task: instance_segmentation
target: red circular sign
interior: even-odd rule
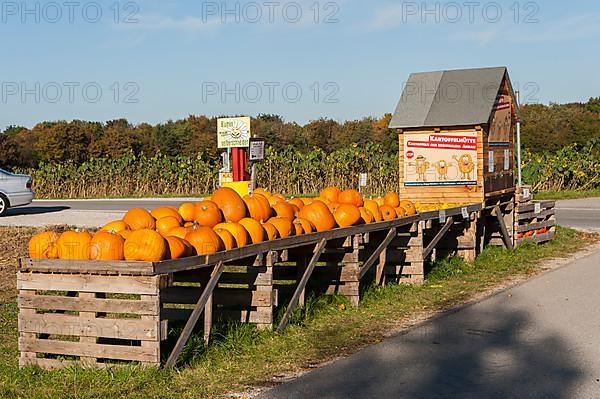
[[[414,158],[415,153],[411,150],[412,151],[408,151],[406,154],[406,156],[409,160],[410,159]]]

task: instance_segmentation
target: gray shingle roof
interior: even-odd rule
[[[389,126],[391,128],[442,127],[477,125],[483,125],[488,123],[497,96],[504,78],[506,76],[510,91],[514,98],[506,66],[489,68],[469,69],[418,73],[411,74],[406,85]]]

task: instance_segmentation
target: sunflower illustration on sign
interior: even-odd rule
[[[250,122],[250,117],[241,117],[237,118],[222,118],[218,119],[218,148],[248,147],[251,135]]]

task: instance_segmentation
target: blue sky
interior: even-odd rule
[[[334,2],[311,0],[284,1],[198,2],[178,0],[116,1],[80,1],[69,2],[2,2],[0,20],[1,61],[0,130],[9,125],[31,126],[40,121],[65,119],[106,120],[124,117],[135,123],[146,121],[155,123],[196,114],[219,115],[274,113],[301,124],[322,116],[342,120],[392,113],[409,73],[417,71],[507,65],[514,85],[521,90],[524,101],[543,103],[581,101],[600,94],[600,23],[600,5],[597,1],[491,2],[414,2],[338,0]]]

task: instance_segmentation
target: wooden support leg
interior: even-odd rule
[[[449,217],[448,217],[445,223],[438,233],[435,235],[429,244],[423,251],[423,258],[427,258],[433,250],[438,242],[440,241],[453,224],[454,220],[452,216],[451,216]]]
[[[278,327],[278,331],[282,331],[287,324],[291,315],[297,304],[300,297],[302,291],[304,290],[318,260],[325,248],[327,241],[323,238],[315,247],[312,258],[307,266],[305,271],[302,277],[297,286],[284,315]]]
[[[501,211],[499,206],[496,206],[493,211],[499,223],[502,235],[502,238],[507,249],[514,249],[514,248],[511,236],[510,236],[505,223],[504,217]]]
[[[380,256],[388,246],[397,234],[397,228],[391,228],[385,238],[365,262],[360,269],[359,274],[359,279],[362,279],[365,275],[375,263],[378,260],[380,260]],[[377,280],[379,283],[379,278]]]
[[[222,261],[215,265],[210,278],[192,313],[189,318],[170,355],[169,356],[165,365],[168,369],[174,367],[198,320],[210,298],[217,284],[219,279],[223,272],[225,266]]]
[[[211,294],[208,299],[204,308],[204,331],[203,338],[206,345],[209,345],[213,321],[213,295]]]

